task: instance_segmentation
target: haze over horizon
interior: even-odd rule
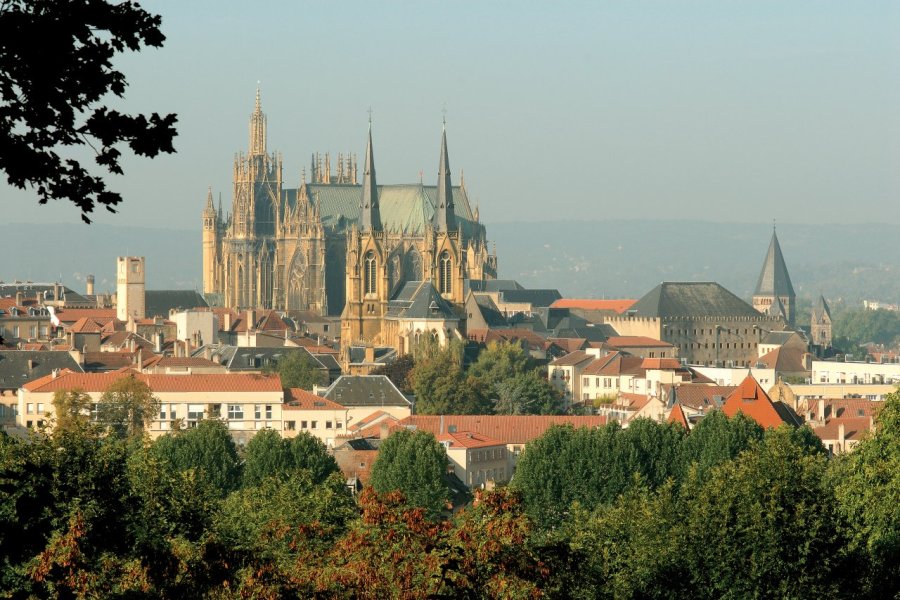
[[[435,182],[442,113],[446,106],[450,160],[455,183],[463,170],[471,199],[479,203],[483,222],[642,218],[801,223],[900,223],[900,35],[900,5],[892,2],[650,2],[625,4],[461,3],[450,6],[412,3],[275,4],[265,6],[160,0],[144,7],[163,16],[164,48],[125,56],[118,61],[130,84],[123,109],[179,114],[176,155],[124,161],[125,176],[107,179],[126,199],[116,215],[97,210],[92,217],[99,223],[197,230],[208,185],[230,206],[232,156],[247,147],[247,124],[259,80],[268,120],[269,150],[284,154],[286,186],[295,187],[313,152],[364,152],[367,110],[373,108],[377,174],[381,183]],[[32,194],[8,187],[3,179],[0,192],[12,221],[79,223],[79,211],[63,201],[40,208]]]

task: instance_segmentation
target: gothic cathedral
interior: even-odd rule
[[[339,155],[336,174],[332,172],[330,156],[313,155],[309,183],[303,170],[298,188],[284,188],[282,155],[266,151],[266,121],[257,92],[255,109],[250,118],[248,155],[240,153],[234,158],[231,214],[225,214],[220,203],[216,209],[210,188],[203,214],[203,289],[210,303],[237,309],[252,307],[315,312],[321,315],[342,315],[348,340],[374,339],[390,298],[409,281],[431,281],[447,301],[462,304],[465,281],[497,278],[497,253],[489,252],[485,228],[469,204],[464,181],[454,187],[451,182],[445,130],[442,134],[437,186],[421,184],[377,185],[370,123],[362,183],[358,182],[355,154]]]

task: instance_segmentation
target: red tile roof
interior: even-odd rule
[[[577,428],[582,427],[596,428],[606,424],[606,416],[513,416],[491,415],[412,415],[401,420],[391,429],[414,427],[419,430],[428,431],[437,436],[449,432],[451,427],[457,432],[474,432],[501,441],[506,444],[525,444],[542,435],[553,425],[571,425]]]
[[[88,317],[82,317],[69,327],[69,331],[76,333],[99,333],[103,330],[102,326],[92,319]]]
[[[51,392],[62,389],[80,388],[88,392],[101,392],[106,390],[112,383],[125,376],[131,375],[144,382],[155,392],[276,392],[283,393],[280,378],[276,375],[269,376],[254,374],[193,374],[187,375],[143,374],[127,369],[108,373],[76,373],[66,370],[54,378],[52,374],[25,384],[23,388],[32,392]]]
[[[613,352],[609,354],[595,359],[583,369],[582,374],[587,376],[594,375],[599,375],[606,366],[618,356],[618,352]]]
[[[85,308],[81,309],[69,308],[61,308],[56,313],[57,317],[64,323],[72,323],[77,321],[82,318],[89,318],[103,324],[109,321],[116,319],[116,309],[94,308]]]
[[[871,422],[869,418],[864,418],[855,417],[851,418],[840,418],[830,419],[825,425],[813,428],[814,433],[822,440],[826,441],[839,440],[839,430],[840,426],[844,425],[844,438],[851,440],[860,440],[871,428]]]
[[[645,336],[611,336],[605,342],[610,346],[619,348],[636,347],[642,347],[653,348],[657,347],[670,348],[673,344]]]
[[[636,301],[635,299],[576,299],[565,298],[554,301],[551,305],[551,308],[571,308],[587,310],[597,310],[612,311],[621,314],[630,308]]]
[[[641,364],[641,368],[647,370],[647,369],[660,370],[676,370],[681,367],[680,363],[677,359],[671,358],[644,358]]]
[[[289,388],[285,390],[285,403],[283,407],[284,410],[332,410],[347,411],[346,407],[320,396],[299,388]]]
[[[681,385],[676,387],[676,396],[679,403],[696,410],[704,411],[716,408],[715,398],[720,397],[723,401],[737,389],[736,386],[728,386],[708,385],[696,383],[690,383]]]
[[[587,342],[586,338],[548,338],[548,340],[568,352],[575,352],[583,349],[587,346]]]
[[[452,448],[460,447],[469,449],[496,446],[504,446],[504,442],[491,438],[476,432],[458,432],[452,433],[446,433],[435,436],[440,443],[449,442],[449,447]]]

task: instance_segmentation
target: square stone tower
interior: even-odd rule
[[[117,298],[116,302],[117,318],[122,321],[127,321],[130,316],[136,319],[145,319],[145,257],[117,257]]]

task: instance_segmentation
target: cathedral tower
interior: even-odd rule
[[[795,315],[795,304],[796,298],[781,250],[779,242],[774,229],[771,241],[759,278],[753,297],[753,307],[760,312],[767,315],[773,315],[781,311],[788,325],[793,327]]]
[[[202,232],[202,246],[203,290],[205,294],[216,292],[218,284],[216,274],[218,259],[218,236],[219,220],[213,202],[211,186],[208,191],[206,206],[202,214],[203,227]]]
[[[117,257],[117,286],[116,307],[117,311],[116,318],[121,321],[127,321],[131,317],[137,320],[145,318],[145,264],[144,257]]]
[[[442,130],[435,211],[432,223],[434,237],[432,259],[432,280],[435,287],[446,300],[459,304],[464,303],[464,280],[466,276],[466,249],[462,247],[455,212],[446,136],[446,125]]]

